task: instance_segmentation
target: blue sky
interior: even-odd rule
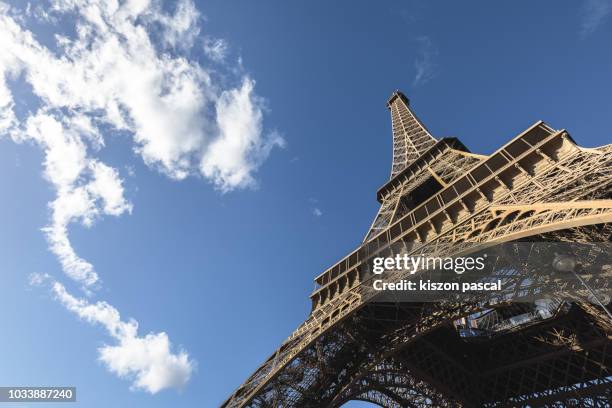
[[[75,46],[75,23],[87,24],[79,4],[98,2],[53,0],[57,10],[32,5],[27,14],[22,2],[0,7],[0,71],[11,99],[0,93],[0,119],[10,110],[14,118],[0,124],[0,276],[0,334],[0,385],[76,385],[81,406],[214,407],[223,400],[307,317],[314,277],[360,243],[376,211],[375,191],[389,177],[391,156],[390,118],[384,104],[393,89],[403,89],[421,119],[436,137],[457,136],[476,153],[489,153],[540,118],[556,128],[566,128],[579,144],[590,147],[609,143],[612,126],[612,64],[610,6],[606,1],[566,2],[463,3],[399,2],[316,2],[182,1],[180,11],[168,4],[138,10],[132,25],[144,28],[151,46],[150,53],[136,36],[92,67],[88,52],[62,49],[51,34],[62,33]],[[48,204],[77,192],[88,194],[90,207],[74,209],[69,220]],[[64,231],[74,255],[92,265],[98,279],[66,261],[66,246],[51,245]],[[60,123],[72,154],[58,147],[52,123]],[[100,62],[116,62],[123,46],[137,46],[120,67]],[[113,38],[96,32],[84,40],[100,44]],[[79,83],[81,72],[100,74],[99,81]],[[100,315],[111,307],[121,313],[121,321]],[[157,354],[150,346],[166,339],[172,344]],[[34,46],[15,32],[33,32]],[[63,56],[75,64],[68,70],[58,62]],[[140,81],[148,73],[164,84]],[[81,117],[89,118],[95,129],[85,130]],[[138,333],[131,333],[130,317],[138,321]],[[174,98],[159,101],[160,89]],[[72,160],[82,161],[82,170],[74,170]],[[148,375],[151,367],[162,370],[162,375]],[[130,356],[127,365],[119,363],[122,355]],[[98,349],[112,352],[103,359]]]

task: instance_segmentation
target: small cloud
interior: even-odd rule
[[[135,167],[132,165],[126,165],[125,168],[126,171],[128,176],[131,177],[135,177],[136,175]]]
[[[310,203],[310,209],[313,216],[317,217],[321,217],[323,214],[323,212],[318,205],[319,201],[318,199],[313,197],[309,197],[308,200],[309,205]]]
[[[426,36],[421,36],[417,38],[417,55],[414,62],[415,74],[413,81],[413,86],[418,86],[423,85],[433,79],[437,73],[437,64],[434,62],[439,52],[430,38]]]
[[[222,62],[226,58],[229,48],[227,41],[223,40],[223,39],[207,37],[204,41],[203,47],[205,55],[213,61],[218,62]]]
[[[611,2],[607,0],[587,0],[583,5],[581,12],[581,29],[580,33],[583,38],[594,32],[605,20],[612,10]]]
[[[29,285],[38,287],[43,285],[44,284],[50,279],[50,275],[46,273],[31,273],[28,280]]]
[[[167,47],[173,48],[188,49],[193,45],[195,40],[200,32],[200,28],[199,24],[200,14],[191,0],[179,0],[176,4],[174,14],[159,13],[155,13],[151,16],[152,20],[161,24],[163,34],[161,39],[163,44]],[[131,4],[132,12],[141,13],[145,10],[137,9],[143,5],[137,5]]]

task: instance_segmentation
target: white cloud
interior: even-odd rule
[[[312,210],[313,215],[317,217],[321,217],[323,214],[322,210],[317,207],[314,207]]]
[[[257,98],[253,93],[254,81],[246,77],[240,89],[233,89],[222,93],[216,104],[216,116],[221,135],[212,142],[201,161],[201,170],[204,175],[214,181],[215,185],[224,191],[228,191],[235,187],[242,187],[253,186],[254,180],[251,175],[254,169],[258,167],[267,157],[274,146],[284,146],[284,141],[280,136],[274,133],[268,137],[262,137],[262,111],[257,108],[258,104]]]
[[[55,281],[52,285],[52,291],[60,302],[69,310],[89,323],[102,325],[117,342],[117,345],[105,345],[98,349],[100,361],[104,363],[110,371],[121,377],[132,380],[132,388],[141,389],[153,394],[167,388],[183,388],[189,380],[195,368],[195,364],[184,350],[173,354],[171,344],[166,333],[150,333],[144,336],[138,336],[138,323],[134,320],[122,321],[118,310],[106,302],[102,301],[91,303],[84,299],[75,297],[68,292],[62,284]]]
[[[430,38],[426,36],[417,37],[417,54],[414,61],[415,75],[413,81],[413,86],[418,86],[423,85],[433,79],[437,73],[437,65],[434,59],[437,57],[438,53],[437,49]]]
[[[68,225],[73,222],[79,222],[86,226],[91,226],[98,217],[105,214],[117,216],[131,211],[132,206],[124,197],[122,182],[116,170],[87,155],[86,139],[98,133],[88,120],[71,117],[58,118],[44,111],[40,111],[28,118],[22,132],[14,134],[16,139],[32,141],[41,147],[45,155],[44,166],[44,175],[54,186],[58,195],[49,205],[51,212],[51,222],[44,229],[50,248],[57,256],[64,270],[68,276],[86,287],[90,287],[98,282],[98,276],[91,264],[77,255],[72,246],[68,237]],[[60,122],[63,118],[65,123]]]
[[[99,198],[102,202],[103,213],[117,216],[127,211],[131,213],[132,205],[126,201],[123,195],[124,192],[122,184],[117,171],[101,162],[97,161],[91,161],[89,167],[92,174],[92,179],[87,186],[90,196]]]
[[[16,123],[16,119],[14,115],[13,110],[14,103],[9,89],[7,88],[3,77],[0,77],[0,135],[6,132],[15,127]],[[2,41],[0,38],[0,43]]]
[[[612,5],[609,0],[588,0],[583,3],[581,14],[581,35],[584,37],[594,32],[605,20],[612,10]]]
[[[57,197],[50,205],[52,222],[44,229],[52,251],[57,255],[66,273],[72,278],[88,286],[97,282],[98,278],[91,264],[77,256],[68,240],[67,227],[70,222],[77,220],[81,221],[84,225],[89,225],[93,222],[96,211],[95,202],[97,195],[89,193],[86,185],[81,184],[82,176],[88,166],[89,160],[86,155],[86,148],[80,136],[68,130],[57,120],[52,116],[39,112],[36,116],[32,116],[28,119],[23,132],[14,136],[21,139],[33,141],[41,147],[45,154],[44,169],[44,175],[55,187],[57,191]]]
[[[1,46],[4,51],[0,64],[1,73],[23,72],[34,93],[45,105],[48,114],[59,114],[55,110],[77,117],[89,116],[90,121],[132,134],[135,149],[147,164],[178,180],[199,172],[225,191],[252,185],[253,176],[273,145],[280,145],[278,136],[266,137],[262,135],[262,100],[254,94],[252,80],[246,75],[238,79],[239,87],[226,87],[198,62],[179,50],[162,51],[153,40],[161,35],[162,43],[173,46],[190,44],[188,37],[199,34],[198,13],[191,1],[180,1],[173,16],[165,14],[157,2],[152,3],[131,1],[123,4],[90,0],[53,0],[49,14],[54,15],[64,13],[76,18],[77,38],[57,35],[58,56],[39,43],[31,33],[19,25],[5,10],[0,17]],[[11,96],[0,86],[0,112],[4,112],[0,123],[10,123]],[[214,157],[219,145],[246,143],[244,148],[233,151],[232,159]],[[249,133],[228,132],[229,121],[248,126],[232,128]],[[215,50],[219,56],[223,51],[225,42],[217,40]],[[223,169],[211,169],[216,161],[224,161]],[[212,164],[202,166],[202,161]],[[96,140],[103,144],[103,137]]]
[[[100,284],[100,278],[93,265],[78,255],[69,238],[69,225],[75,222],[90,227],[103,216],[118,216],[132,211],[132,205],[126,197],[120,172],[102,161],[98,155],[110,134],[129,135],[133,148],[147,165],[174,179],[182,179],[192,175],[204,177],[216,188],[224,192],[256,185],[255,174],[275,146],[283,146],[283,139],[276,133],[265,134],[263,128],[263,100],[255,94],[253,80],[243,72],[241,59],[231,68],[226,60],[227,43],[219,39],[209,44],[208,58],[223,63],[228,72],[220,74],[202,65],[189,49],[199,36],[201,17],[191,0],[182,0],[171,4],[171,11],[165,11],[161,1],[139,0],[113,1],[91,0],[49,0],[26,10],[13,9],[0,2],[0,137],[9,137],[16,142],[36,144],[44,153],[43,174],[56,191],[56,197],[49,203],[50,221],[43,231],[65,274],[80,285],[89,297]],[[189,379],[192,364],[185,353],[171,354],[167,334],[161,333],[138,337],[134,322],[121,322],[117,310],[102,302],[94,303],[71,297],[58,282],[53,288],[63,305],[87,320],[103,324],[119,344],[102,348],[100,357],[113,373],[134,378],[134,387],[154,392],[167,387],[180,387]],[[32,101],[26,101],[28,112],[17,118],[11,86],[17,78],[31,88]],[[56,31],[54,36],[55,46],[49,49],[25,24],[36,17]],[[68,35],[56,24],[60,21],[74,21],[75,34]],[[37,277],[30,281],[39,285],[41,280]]]

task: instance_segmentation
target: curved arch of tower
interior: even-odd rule
[[[311,314],[284,342],[224,403],[223,407],[339,407],[350,400],[369,401],[384,407],[429,407],[576,406],[607,407],[612,397],[612,323],[605,305],[588,301],[588,294],[562,300],[548,297],[546,314],[520,300],[538,293],[551,279],[542,265],[527,268],[519,261],[508,261],[503,267],[519,271],[508,280],[521,287],[502,303],[485,294],[463,302],[382,301],[370,290],[373,277],[367,263],[375,256],[390,256],[400,251],[410,254],[467,254],[485,246],[539,241],[579,243],[610,242],[612,233],[612,145],[591,149],[579,147],[565,129],[555,130],[540,120],[488,156],[471,153],[457,138],[435,139],[413,113],[407,98],[397,90],[386,103],[392,117],[393,153],[391,177],[376,193],[381,206],[361,245],[315,278]],[[612,265],[594,280],[584,277],[585,286],[609,289]],[[465,332],[485,334],[466,337]]]

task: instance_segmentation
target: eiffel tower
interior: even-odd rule
[[[405,95],[396,90],[386,103],[392,118],[393,159],[390,179],[376,192],[380,208],[361,245],[315,278],[316,288],[311,295],[312,307],[310,315],[258,369],[223,403],[222,407],[339,407],[351,400],[367,401],[383,407],[589,407],[609,407],[612,399],[612,321],[607,303],[611,300],[601,290],[610,289],[612,265],[603,265],[604,275],[579,278],[585,290],[560,301],[549,300],[546,313],[536,313],[535,302],[519,302],[526,292],[537,293],[537,285],[524,284],[553,276],[541,265],[525,273],[533,273],[529,279],[518,273],[509,298],[497,303],[485,294],[468,301],[413,302],[388,299],[379,302],[371,289],[373,276],[368,265],[373,256],[393,254],[398,245],[412,253],[447,254],[461,248],[464,254],[481,245],[541,241],[545,242],[610,243],[612,230],[612,144],[597,148],[580,148],[565,129],[556,130],[539,120],[489,156],[471,153],[457,138],[434,138],[413,112]],[[516,264],[516,270],[526,269],[524,264]]]

